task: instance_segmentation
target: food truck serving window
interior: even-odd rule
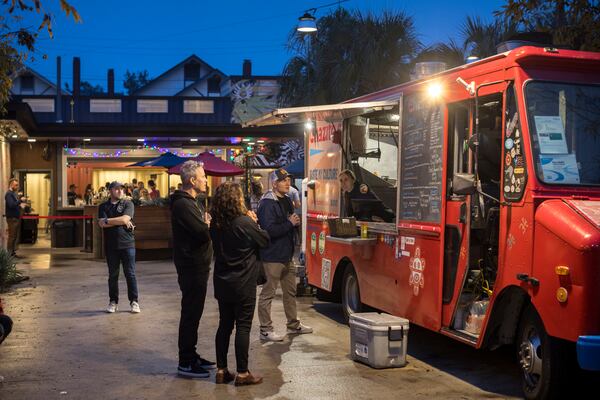
[[[404,97],[402,130],[401,137],[401,145],[400,204],[400,218],[404,220],[412,220],[430,222],[440,222],[442,183],[443,119],[443,106],[419,93]]]
[[[561,83],[539,82],[534,81],[526,85],[526,100],[529,128],[531,136],[535,169],[539,180],[550,184],[573,185],[600,185],[600,86]]]
[[[348,118],[344,122],[344,128],[347,133],[346,149],[344,153],[348,154],[346,167],[353,171],[355,180],[349,181],[347,176],[340,176],[340,182],[342,190],[343,215],[354,216],[359,220],[391,223],[395,221],[396,217],[398,148],[399,116],[398,106],[393,109],[376,111]]]

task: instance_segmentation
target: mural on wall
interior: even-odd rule
[[[253,157],[250,158],[250,167],[268,167],[273,168],[286,166],[297,160],[304,158],[304,147],[302,139],[295,139],[280,143],[267,143],[258,147]],[[241,167],[245,167],[245,160],[247,153],[240,155],[234,159],[234,163]]]
[[[256,118],[277,108],[277,100],[279,89],[279,83],[275,80],[254,80],[246,79],[235,82],[232,86],[231,97],[233,105],[231,120],[232,123],[242,123]]]

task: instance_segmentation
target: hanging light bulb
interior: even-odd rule
[[[297,28],[297,32],[307,33],[311,33],[317,31],[316,19],[313,14],[317,11],[313,8],[308,10],[299,18],[299,22]]]

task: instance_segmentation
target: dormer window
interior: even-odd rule
[[[221,80],[220,76],[216,75],[207,80],[207,88],[208,96],[220,96],[221,93],[220,88]]]
[[[200,63],[193,61],[190,62],[184,65],[184,80],[187,81],[195,81],[199,79],[200,77],[200,71],[201,67]]]
[[[25,93],[32,94],[34,93],[34,76],[29,74],[27,75],[22,75],[21,78],[21,93]]]

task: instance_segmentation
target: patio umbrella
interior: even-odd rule
[[[191,160],[198,161],[203,163],[205,172],[207,175],[220,177],[240,175],[244,174],[244,170],[219,158],[208,152],[204,152],[193,158],[190,158]],[[182,163],[190,159],[186,159],[179,164],[170,168],[168,172],[171,174],[180,174]]]
[[[286,166],[283,167],[288,173],[292,175],[296,178],[304,178],[304,158],[294,161]]]
[[[169,168],[182,163],[189,159],[188,158],[180,157],[170,152],[166,152],[157,157],[156,157],[138,162],[127,166],[130,167],[152,167],[150,166],[159,167],[164,167]]]

